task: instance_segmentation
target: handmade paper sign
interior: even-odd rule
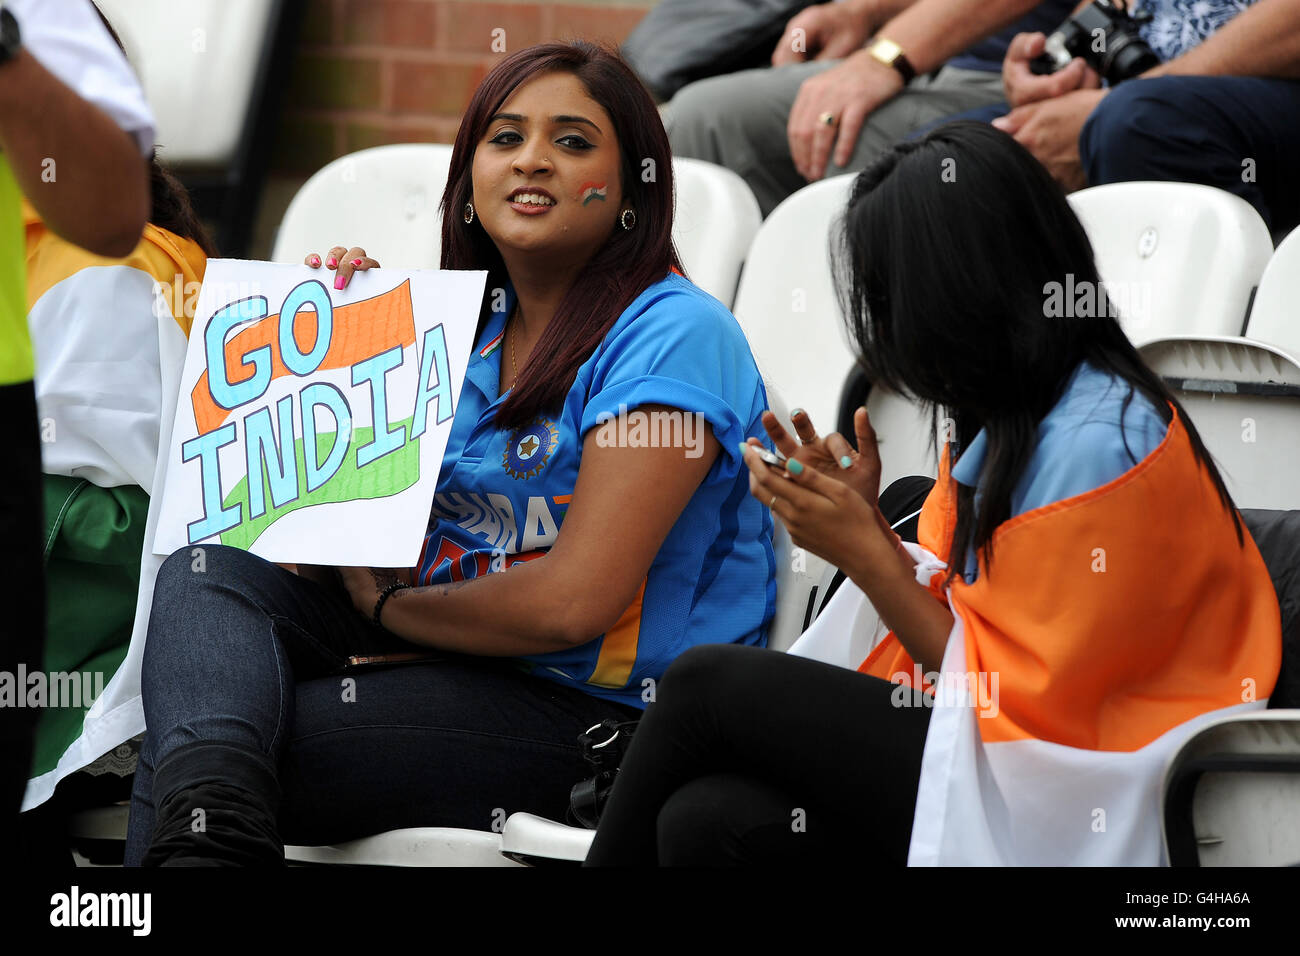
[[[231,545],[278,562],[409,568],[418,560],[435,488],[471,348],[486,277],[485,272],[371,270],[355,274],[344,292],[329,287],[335,274],[302,266],[230,260],[211,260],[197,301],[170,443],[154,552],[161,554],[204,544]]]

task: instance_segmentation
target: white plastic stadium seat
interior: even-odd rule
[[[1226,718],[1200,730],[1173,755],[1166,770],[1162,794],[1165,846],[1173,866],[1284,866],[1300,864],[1300,711],[1279,709]]]
[[[1300,360],[1278,348],[1243,337],[1225,337],[1169,338],[1149,343],[1140,350],[1145,362],[1163,377],[1179,399],[1219,467],[1230,493],[1239,508],[1300,509],[1300,487],[1294,475],[1295,452],[1300,446]]]
[[[506,821],[501,836],[501,852],[509,857],[523,861],[539,860],[581,863],[586,857],[595,836],[595,830],[572,827],[531,814],[520,812],[511,815]]]
[[[285,846],[286,860],[292,863],[367,866],[408,867],[451,866],[495,867],[520,865],[502,854],[501,835],[493,832],[451,828],[408,828],[387,832],[332,846],[311,847]]]
[[[1167,182],[1126,182],[1099,186],[1075,192],[1068,197],[1093,246],[1099,272],[1121,314],[1121,323],[1133,343],[1140,345],[1160,337],[1190,335],[1238,335],[1243,328],[1252,293],[1273,250],[1269,230],[1252,206],[1233,194],[1207,186]]]
[[[696,159],[673,158],[676,199],[673,238],[688,275],[701,288],[730,308],[734,301],[742,264],[762,221],[759,205],[745,181],[729,169]]]
[[[1300,289],[1300,234],[1294,233],[1280,244],[1262,276],[1244,335],[1169,336],[1149,343],[1141,349],[1144,358],[1174,389],[1222,471],[1228,488],[1240,508],[1300,509],[1300,487],[1292,474],[1295,450],[1300,447],[1300,324],[1296,320],[1296,304]]]
[[[734,309],[765,378],[776,383],[791,406],[805,409],[821,432],[833,430],[841,387],[854,360],[837,304],[831,277],[829,247],[832,225],[844,211],[854,175],[848,174],[811,184],[784,200],[765,220],[754,239],[742,273]]]
[[[276,5],[257,0],[98,0],[98,4],[120,35],[155,116],[160,159],[172,166],[222,167],[231,163],[239,146],[255,85],[259,53],[277,12]]]
[[[274,244],[272,261],[300,263],[310,251],[322,253],[335,242],[363,247],[369,255],[390,268],[435,269],[439,266],[441,218],[437,209],[447,182],[452,147],[438,144],[397,144],[362,150],[336,159],[313,175],[300,189],[287,209]]]
[[[1285,351],[1290,355],[1300,357],[1300,229],[1296,229],[1279,243],[1263,272],[1246,327],[1246,335],[1252,340],[1270,344]]]

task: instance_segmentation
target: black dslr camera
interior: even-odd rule
[[[1093,0],[1092,4],[1068,19],[1046,39],[1045,53],[1030,62],[1031,72],[1041,75],[1053,73],[1069,64],[1074,57],[1080,57],[1112,86],[1157,66],[1161,61],[1139,34],[1140,26],[1151,19],[1150,12],[1131,17],[1125,8],[1107,0]]]

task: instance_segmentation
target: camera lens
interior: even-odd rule
[[[1100,72],[1112,85],[1139,75],[1160,64],[1159,58],[1139,36],[1116,30],[1108,33],[1105,39],[1107,51],[1102,61]]]

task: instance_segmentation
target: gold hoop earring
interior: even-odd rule
[[[475,216],[475,211],[472,202],[467,201],[464,208],[463,219],[466,225],[472,224]]]
[[[629,208],[623,211],[620,217],[620,221],[622,228],[626,231],[630,231],[635,227],[637,219],[635,211]]]

